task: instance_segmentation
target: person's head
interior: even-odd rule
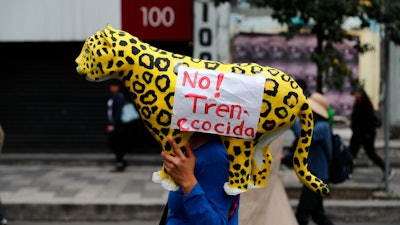
[[[328,111],[329,107],[329,100],[323,95],[317,92],[315,93],[313,93],[308,99],[309,104],[314,114],[314,118],[317,120],[319,119],[323,119],[327,120],[329,117]]]
[[[354,97],[356,102],[360,102],[364,100],[362,99],[368,98],[364,90],[362,89],[358,89],[354,91],[353,94]]]
[[[110,80],[109,89],[112,94],[117,94],[121,89],[121,84],[119,80],[112,80],[111,82]]]

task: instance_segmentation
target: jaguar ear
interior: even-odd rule
[[[116,30],[111,26],[112,25],[108,23],[106,26],[106,29],[112,30]]]
[[[112,32],[111,30],[115,29],[110,26],[112,25],[107,25],[107,28],[103,30],[100,31],[100,36],[104,41],[108,43],[109,46],[112,46],[113,41],[112,38],[112,34],[113,30]],[[111,27],[111,29],[108,28]]]

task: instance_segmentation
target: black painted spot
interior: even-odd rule
[[[294,92],[289,92],[287,96],[284,97],[284,104],[290,107],[290,108],[294,108],[297,105],[298,101],[298,94]]]
[[[251,73],[256,74],[257,74],[263,71],[263,67],[257,65],[253,65],[251,68]]]
[[[113,64],[113,60],[112,59],[108,61],[107,68],[108,69],[112,68]]]
[[[170,62],[168,58],[157,58],[155,62],[155,64],[156,68],[160,71],[167,71],[170,66]]]
[[[225,149],[229,149],[230,143],[228,140],[225,140],[223,144],[224,144]]]
[[[120,60],[116,63],[117,67],[120,67],[124,65],[124,62]]]
[[[101,57],[102,55],[100,50],[99,48],[96,52],[97,56]]]
[[[161,110],[157,116],[157,123],[163,126],[169,126],[171,123],[171,113],[169,111],[165,110]]]
[[[142,108],[141,111],[141,116],[142,114],[145,119],[149,119],[152,114],[151,115],[151,110],[146,106]]]
[[[175,137],[175,141],[178,145],[179,144],[182,142],[182,138],[180,137]],[[185,149],[184,150],[185,152]]]
[[[172,53],[172,57],[177,59],[181,59],[185,58],[185,56],[180,54]]]
[[[293,163],[296,167],[300,167],[300,162],[297,157],[294,157],[293,159]]]
[[[133,74],[133,71],[128,71],[128,73],[123,77],[122,81],[125,81],[123,82],[128,81],[131,79],[131,78]]]
[[[137,55],[140,51],[136,46],[132,46],[131,48],[131,52],[133,55]]]
[[[302,107],[301,105],[301,110],[303,111],[308,109],[309,107],[308,103],[303,103]]]
[[[205,64],[205,68],[207,69],[214,70],[218,68],[220,64],[217,62],[206,61]]]
[[[287,117],[288,116],[288,112],[286,108],[284,107],[277,107],[275,110],[275,114],[278,118],[283,119]]]
[[[247,159],[244,163],[245,168],[246,167],[249,167],[250,165],[250,161],[248,160]]]
[[[147,50],[147,49],[146,45],[142,44],[140,44],[140,48],[143,50]]]
[[[145,53],[145,54],[140,55],[139,58],[139,65],[144,67],[148,69],[153,69],[154,65],[154,56],[150,54]]]
[[[237,156],[241,154],[241,150],[239,146],[234,146],[233,150],[235,155],[236,156]]]
[[[279,86],[278,82],[272,79],[268,78],[267,80],[266,78],[265,84],[265,88],[264,93],[265,93],[269,96],[273,96],[275,97],[277,95]]]
[[[190,60],[195,63],[198,63],[202,61],[202,59],[194,58],[191,57]]]
[[[122,46],[127,46],[127,42],[123,40],[120,40],[119,45]]]
[[[128,64],[133,65],[134,63],[133,57],[132,59],[130,56],[128,56],[125,58]]]
[[[169,129],[167,128],[161,128],[161,133],[165,136],[167,136],[169,132]]]
[[[149,73],[151,72],[145,71],[142,75],[142,79],[148,84],[150,84],[152,82],[153,74]]]
[[[101,63],[99,62],[97,65],[97,66],[101,72],[101,74],[104,74],[103,68]]]
[[[292,80],[292,78],[288,75],[284,73],[282,73],[281,78],[282,80],[288,82]]]
[[[169,151],[172,150],[172,146],[168,143],[170,142],[166,142],[164,146],[165,150]]]
[[[174,96],[174,92],[169,92],[171,93],[168,93],[164,99],[166,104],[167,104],[168,108],[171,109],[173,108]]]
[[[158,106],[152,106],[151,108],[151,112],[154,114],[158,109]]]
[[[148,105],[152,105],[153,104],[157,101],[157,97],[155,92],[154,90],[150,90],[148,91],[141,96],[140,95],[140,99],[141,103]]]
[[[275,76],[279,74],[281,72],[278,70],[273,68],[269,68],[271,69],[268,69],[268,71],[271,75]]]
[[[237,171],[239,171],[241,169],[241,165],[240,164],[236,164],[232,166],[233,169]]]
[[[245,70],[240,67],[236,66],[233,66],[231,71],[232,73],[245,74]]]
[[[276,122],[273,120],[267,120],[263,123],[262,127],[264,130],[269,131],[274,129],[276,125]]]
[[[133,38],[130,38],[129,41],[130,43],[135,44],[137,43],[137,40]]]
[[[293,89],[296,89],[300,87],[297,83],[296,81],[292,80],[291,79],[290,84]]]
[[[133,91],[138,94],[143,93],[145,90],[145,85],[141,83],[138,81],[134,81],[132,84]]]
[[[157,76],[156,79],[156,86],[160,92],[164,92],[168,90],[170,87],[170,80],[168,76],[164,74],[165,75]]]

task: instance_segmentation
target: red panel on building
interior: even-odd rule
[[[193,26],[193,0],[122,0],[122,29],[143,40],[158,41],[185,41],[192,40]]]

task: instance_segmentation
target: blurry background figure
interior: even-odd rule
[[[313,135],[308,157],[308,167],[310,172],[325,182],[329,179],[329,161],[332,156],[332,137],[331,128],[328,122],[329,115],[328,114],[329,102],[326,97],[319,93],[314,93],[308,98],[309,104],[313,112],[314,126]],[[310,189],[303,185],[297,208],[295,215],[299,225],[304,225],[308,224],[310,216],[317,225],[329,225],[333,224],[325,213],[323,202],[323,197],[319,194],[312,191]],[[291,127],[296,137],[300,137],[300,122],[296,120],[296,123]]]
[[[123,107],[126,102],[126,100],[122,90],[122,87],[119,80],[112,80],[109,86],[109,90],[111,94],[111,96],[107,102],[107,110],[108,124],[106,129],[108,133],[108,141],[110,150],[114,153],[115,157],[115,168],[112,172],[120,172],[124,171],[127,165],[125,158],[127,151],[126,147],[125,128],[123,123],[121,119],[122,111]]]
[[[354,91],[354,101],[353,110],[351,116],[351,125],[352,135],[349,148],[355,160],[359,151],[362,145],[365,152],[369,159],[373,161],[384,173],[385,169],[385,165],[383,160],[379,156],[376,152],[375,145],[376,129],[375,118],[375,111],[369,97],[363,89],[359,88]],[[390,179],[394,174],[394,170],[390,170],[389,175]]]
[[[0,200],[0,225],[7,225],[7,220],[6,220],[2,204],[1,203],[1,198]],[[1,153],[4,141],[5,136],[4,131],[2,128],[1,123],[0,125],[0,153]]]
[[[296,79],[296,81],[301,88],[302,88],[303,92],[307,98],[310,97],[311,94],[308,88],[308,86],[305,80],[301,79]]]

